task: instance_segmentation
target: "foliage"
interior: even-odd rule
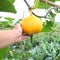
[[[41,0],[34,0],[34,3],[33,8],[39,8],[37,9],[41,8],[40,9],[44,8],[42,9],[46,8],[46,9],[51,7],[48,3],[47,5],[47,0],[46,3],[41,2]],[[56,1],[56,0],[48,0],[54,2]],[[57,0],[58,1],[60,1],[60,0]]]
[[[45,8],[45,4],[40,2],[40,0],[35,0],[33,8]]]
[[[9,51],[9,47],[5,47],[7,48],[0,49],[0,59],[3,60]]]
[[[30,40],[30,38],[28,38],[25,41],[18,43],[18,45],[15,44],[15,45],[11,46],[11,50],[10,51],[11,51],[9,54],[7,54],[7,57],[8,59],[14,59],[17,60],[18,59],[18,60],[20,59],[20,60],[27,60],[30,59],[30,58],[34,60],[57,60],[58,59],[58,60],[60,59],[60,48],[59,47],[60,47],[60,33],[59,32],[53,32],[52,30],[51,32],[45,32],[44,34],[43,32],[40,33],[39,34],[36,34],[33,36],[33,41],[32,41],[32,44]],[[37,44],[38,42],[39,44]],[[37,42],[35,43],[35,42]],[[13,52],[11,53],[11,52]],[[52,32],[53,32],[53,33]]]
[[[0,11],[10,12],[15,13],[16,13],[15,7],[14,6],[11,2],[12,0],[7,1],[9,0],[0,0]]]

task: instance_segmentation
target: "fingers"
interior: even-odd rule
[[[21,36],[21,40],[23,40],[29,37],[30,36]]]
[[[18,24],[13,28],[15,29],[20,33],[22,34],[22,28],[20,24]]]
[[[29,37],[27,36],[22,36],[18,38],[18,40],[19,42],[24,40]]]
[[[24,33],[22,33],[22,29],[21,24],[17,24],[14,28],[17,32],[18,30],[18,34],[17,41],[21,41],[29,37],[30,36]]]

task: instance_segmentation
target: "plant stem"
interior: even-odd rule
[[[58,8],[60,8],[60,5],[55,4],[55,3],[48,0],[39,0],[42,1],[40,2],[46,3],[46,1],[47,1],[48,4]]]

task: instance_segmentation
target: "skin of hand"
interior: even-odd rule
[[[25,34],[22,34],[22,28],[20,24],[17,24],[14,28],[14,30],[16,30],[18,34],[17,42],[20,41],[21,41],[27,38],[29,36]]]
[[[0,30],[0,48],[3,48],[17,42],[20,42],[28,37],[27,35],[23,35],[22,32],[22,28],[20,24],[18,24],[11,30]]]

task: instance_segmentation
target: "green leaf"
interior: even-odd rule
[[[8,17],[3,18],[10,21],[14,20],[14,18]]]
[[[9,47],[4,48],[0,49],[0,60],[1,60],[6,56],[9,51]]]
[[[0,0],[0,11],[5,12],[17,13],[16,12],[14,5],[10,2],[11,1],[6,0]]]
[[[51,27],[53,27],[54,23],[51,21],[46,21],[46,24],[43,28],[42,32],[48,32],[52,30]]]

